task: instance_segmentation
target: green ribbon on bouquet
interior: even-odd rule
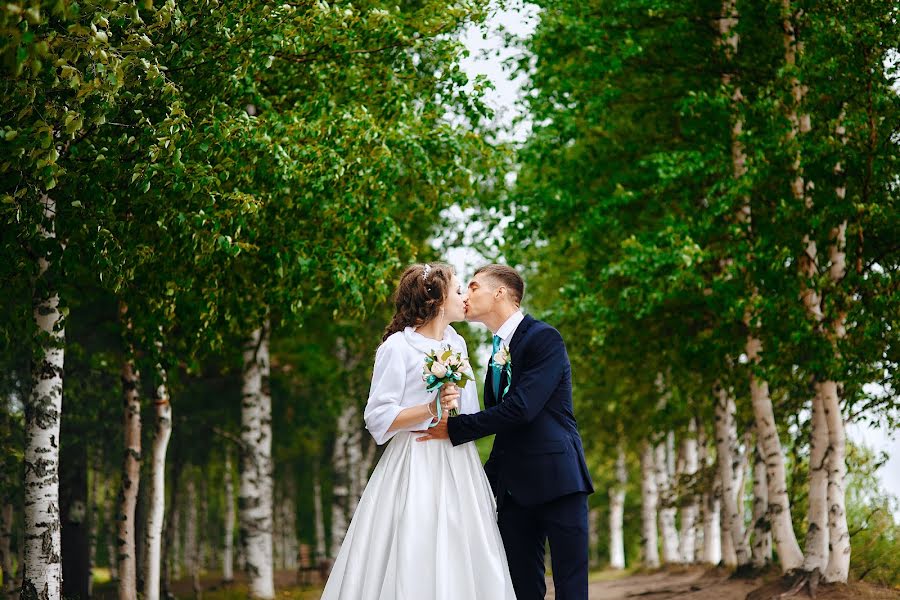
[[[437,391],[446,383],[454,383],[459,382],[462,378],[462,373],[456,372],[450,372],[443,378],[438,378],[433,374],[428,377],[426,381],[426,392],[432,392]],[[433,428],[440,422],[443,412],[441,403],[440,394],[438,394],[435,399],[436,407],[437,421],[429,424],[428,427]]]

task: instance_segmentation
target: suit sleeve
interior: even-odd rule
[[[558,385],[568,364],[568,359],[561,335],[555,329],[549,328],[534,335],[524,353],[525,357],[520,373],[516,374],[517,365],[513,364],[512,368],[517,379],[515,387],[500,403],[475,414],[451,417],[448,422],[448,431],[452,444],[457,445],[489,435],[511,430],[531,422],[542,410]]]
[[[498,483],[497,479],[498,475],[497,468],[497,461],[494,455],[495,448],[492,449],[488,459],[484,465],[484,471],[487,478],[492,489],[494,496],[497,497],[498,493]]]

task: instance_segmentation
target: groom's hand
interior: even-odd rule
[[[447,423],[449,416],[449,412],[444,412],[440,421],[432,428],[425,430],[414,431],[417,433],[424,434],[420,437],[416,438],[416,441],[422,442],[437,439],[449,439],[449,435],[447,427]]]

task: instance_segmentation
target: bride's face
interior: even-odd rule
[[[451,322],[456,322],[465,320],[465,297],[462,285],[455,274],[450,283],[448,290],[448,294],[443,305],[446,319]]]

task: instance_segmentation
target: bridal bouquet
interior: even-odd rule
[[[449,347],[441,349],[440,354],[434,350],[425,355],[425,362],[423,370],[423,380],[426,385],[426,391],[433,392],[439,389],[446,384],[454,384],[462,388],[470,381],[474,380],[471,371],[469,360]],[[436,400],[438,418],[440,418],[442,409],[439,396]],[[450,415],[455,417],[458,413],[458,409],[450,409]]]

